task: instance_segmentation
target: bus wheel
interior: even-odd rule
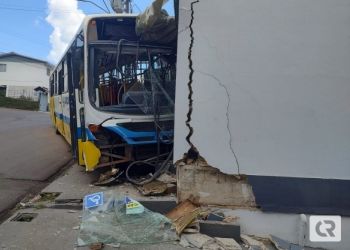
[[[57,135],[60,135],[60,133],[57,127],[55,131]]]

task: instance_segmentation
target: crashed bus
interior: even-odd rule
[[[157,32],[148,34],[142,33],[145,29],[139,16],[132,14],[105,14],[86,17],[72,42],[50,76],[50,114],[57,133],[61,134],[71,146],[73,154],[80,165],[84,165],[87,171],[92,171],[101,167],[112,167],[137,161],[167,159],[171,158],[173,143],[175,86],[176,66],[176,37],[165,34],[164,39],[157,37]],[[168,22],[165,27],[176,29],[174,19],[167,18]]]

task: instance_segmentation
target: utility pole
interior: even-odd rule
[[[111,6],[113,10],[117,13],[132,13],[132,0],[112,0],[111,2]]]

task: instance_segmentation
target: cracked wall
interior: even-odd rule
[[[191,1],[180,0],[179,16],[178,56],[175,122],[175,143],[174,160],[181,159],[190,147],[186,141],[189,131],[186,122],[189,109],[189,74],[193,72],[191,85],[193,102],[191,118],[188,122],[193,129],[191,141],[208,164],[227,174],[235,174],[298,177],[350,179],[350,142],[350,70],[350,31],[348,27],[350,16],[350,2],[345,0],[334,1],[320,0],[299,1],[289,0],[248,1],[242,0],[221,0],[219,4],[209,0]],[[191,48],[192,65],[190,68],[188,55],[191,39],[189,25],[192,19],[193,41]],[[191,2],[196,2],[193,6],[193,14],[191,10]]]

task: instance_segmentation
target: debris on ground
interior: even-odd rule
[[[20,202],[19,204],[19,208],[32,208],[41,209],[46,208],[48,204],[54,201],[61,193],[57,192],[43,192],[37,195],[24,202]]]
[[[104,186],[120,183],[119,177],[125,172],[123,171],[121,171],[117,168],[112,168],[111,170],[104,173],[101,173],[97,182],[96,182],[92,185],[99,186]]]
[[[90,245],[89,246],[90,250],[100,250],[104,248],[104,244],[102,243],[94,243]]]
[[[196,220],[194,221],[187,226],[183,231],[183,233],[199,233],[200,231],[200,225],[198,220]]]
[[[113,248],[120,248],[121,245],[119,244],[107,244],[105,245]]]
[[[167,212],[166,217],[170,219],[172,221],[178,235],[179,234],[180,235],[185,228],[198,218],[199,215],[201,211],[199,207],[188,200],[184,200],[186,201],[182,202],[173,209],[168,213]]]
[[[305,249],[301,246],[296,244],[291,243],[287,241],[272,235],[270,235],[270,239],[273,245],[279,250],[287,250],[291,249],[296,250],[302,250]]]
[[[196,248],[197,248],[205,250],[242,250],[242,248],[239,243],[237,243],[234,239],[230,238],[213,238],[207,235],[199,233],[196,233],[192,234],[182,234],[180,239],[180,243],[179,243],[182,247],[191,248],[189,247]]]
[[[224,218],[223,221],[223,222],[230,223],[236,222],[239,218],[236,216],[228,216]]]
[[[221,238],[215,237],[215,239],[216,243],[217,243],[226,250],[241,250],[242,248],[234,239],[230,238]]]
[[[136,186],[136,188],[140,191],[142,195],[147,196],[155,195],[153,196],[160,195],[164,195],[167,190],[167,184],[163,182],[158,180],[155,180],[151,182],[143,185],[144,186]]]
[[[214,238],[211,237],[204,234],[197,233],[195,234],[183,234],[182,233],[180,243],[182,240],[183,244],[186,242],[190,245],[188,246],[196,247],[200,249],[204,247],[202,246],[208,245],[211,243],[215,242]]]
[[[161,175],[156,179],[158,180],[168,184],[175,184],[177,183],[176,178],[176,177],[171,175],[167,173],[165,173]]]
[[[80,230],[78,238],[78,246],[87,246],[95,243],[114,244],[112,245],[125,244],[138,244],[147,243],[152,244],[172,241],[176,241],[178,238],[170,220],[161,214],[150,211],[137,201],[129,197],[123,197],[119,196],[112,191],[105,191],[107,192],[93,194],[85,196],[84,201],[83,218],[80,226]]]
[[[224,215],[213,213],[209,213],[206,219],[212,221],[223,221],[225,219]]]
[[[274,245],[271,241],[270,239],[256,236],[250,236],[243,234],[241,234],[241,239],[243,242],[245,247],[249,248],[247,249],[262,250],[276,250],[275,246]]]

